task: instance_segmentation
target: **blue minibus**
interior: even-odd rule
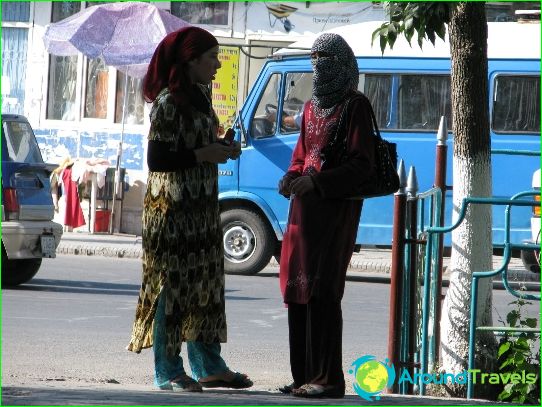
[[[286,226],[289,201],[277,193],[278,181],[288,168],[292,151],[299,136],[299,120],[295,120],[305,101],[310,98],[312,89],[312,71],[308,51],[314,39],[310,37],[277,52],[266,62],[241,108],[235,125],[236,137],[243,145],[240,159],[219,166],[219,194],[224,241],[225,267],[228,273],[255,274],[267,265],[272,256],[280,254],[280,244]],[[446,116],[449,130],[447,184],[452,185],[453,126],[450,97],[450,60],[448,43],[438,39],[435,47],[427,41],[421,50],[414,41],[411,48],[404,38],[399,38],[393,48],[382,55],[378,45],[371,46],[371,34],[380,23],[368,22],[333,29],[347,40],[355,52],[360,72],[359,89],[371,100],[383,137],[397,144],[399,159],[403,159],[406,167],[415,166],[420,192],[430,189],[434,183],[436,135],[441,116]],[[497,150],[523,150],[540,151],[540,23],[488,23],[488,58],[489,100],[491,148]],[[518,192],[531,188],[532,173],[540,167],[540,157],[502,154],[493,154],[492,159],[493,196],[509,197]],[[391,245],[393,213],[393,196],[367,199],[364,204],[357,236],[357,245]],[[518,243],[530,237],[530,209],[514,210],[511,238]],[[502,242],[504,231],[502,208],[495,208],[493,219],[493,241]],[[446,195],[446,224],[451,222],[452,191]]]

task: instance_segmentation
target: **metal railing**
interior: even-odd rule
[[[426,373],[435,366],[439,359],[442,270],[444,234],[450,232],[459,226],[464,219],[468,205],[493,205],[506,206],[505,219],[504,258],[500,269],[491,271],[478,271],[473,273],[471,305],[471,329],[469,340],[469,368],[474,365],[474,343],[476,330],[511,331],[502,327],[476,327],[477,285],[479,279],[496,275],[501,272],[504,286],[512,295],[527,299],[541,299],[528,294],[515,292],[508,283],[507,269],[512,249],[534,250],[539,249],[538,245],[525,243],[519,244],[510,241],[510,214],[512,206],[540,206],[540,202],[520,198],[541,193],[533,190],[520,193],[509,199],[468,197],[464,199],[458,218],[453,225],[444,228],[445,192],[452,188],[445,185],[446,171],[446,147],[447,129],[444,117],[439,127],[436,157],[435,187],[419,194],[415,168],[411,166],[407,180],[402,159],[398,171],[402,185],[394,197],[394,221],[390,294],[390,309],[388,359],[396,368],[396,377],[401,377],[406,368],[412,378],[417,373]],[[394,385],[391,393],[412,394],[416,391],[421,395],[425,394],[425,385],[419,374],[420,380],[414,385],[409,381]],[[539,156],[537,151],[500,149],[490,150],[492,154]],[[468,388],[468,397],[472,397],[472,384],[469,377]]]

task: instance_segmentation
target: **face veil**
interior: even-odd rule
[[[359,74],[356,60],[353,51],[347,43],[341,36],[331,33],[326,33],[319,36],[315,41],[311,49],[311,61],[314,72],[313,81],[313,93],[312,100],[315,106],[321,109],[331,109],[338,103],[343,100],[345,95],[351,91],[357,89],[359,78]]]

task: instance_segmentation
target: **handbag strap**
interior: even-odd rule
[[[357,97],[365,98],[367,103],[369,112],[371,117],[372,126],[374,130],[374,135],[379,138],[381,138],[380,132],[378,126],[376,117],[373,109],[371,104],[366,96],[357,92],[356,94],[350,97],[344,102],[344,106],[341,112],[336,130],[336,133],[334,138],[333,143],[334,144],[340,141],[338,138],[341,133],[342,125],[344,121],[347,114],[347,110],[351,100]],[[342,132],[342,134],[346,134],[346,132]]]
[[[380,132],[378,126],[376,117],[373,109],[371,103],[367,100],[369,108],[370,116],[371,114],[372,125],[375,133],[378,138],[381,138]]]

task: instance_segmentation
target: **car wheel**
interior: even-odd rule
[[[27,282],[35,276],[41,266],[42,260],[41,258],[24,259],[8,259],[4,249],[2,246],[2,287],[16,286]]]
[[[258,273],[268,264],[275,249],[276,241],[275,235],[266,220],[256,212],[245,209],[232,209],[221,212],[221,224],[223,232],[224,260],[224,266],[226,274],[233,274],[250,275]]]
[[[526,250],[521,250],[520,256],[525,269],[534,273],[540,273],[541,269],[540,262],[540,251]]]

